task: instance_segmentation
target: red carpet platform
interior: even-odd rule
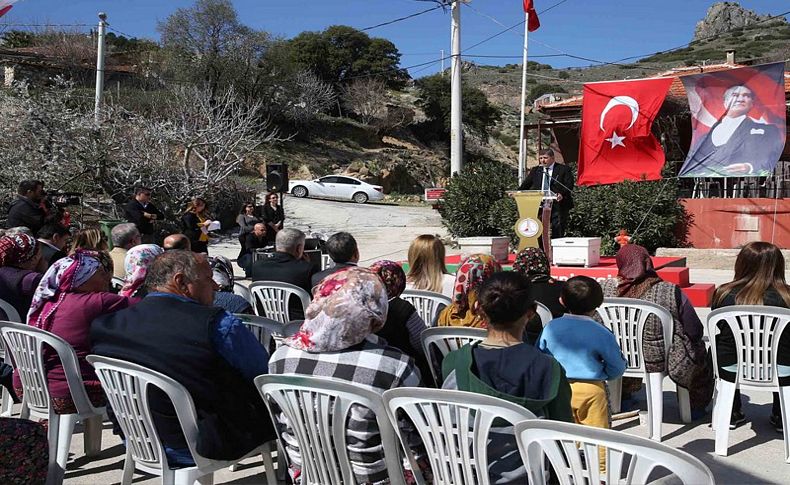
[[[686,266],[686,258],[666,257],[651,257],[653,264],[659,276],[664,280],[679,285],[695,307],[709,307],[716,285],[700,283],[691,284],[689,280],[689,270]],[[552,266],[551,275],[560,280],[566,280],[571,277],[581,275],[592,277],[600,281],[611,278],[616,278],[617,274],[616,262],[614,257],[601,257],[598,266],[588,268],[577,266]],[[461,260],[461,255],[453,255],[446,258],[446,265],[449,271],[455,272]],[[510,254],[508,260],[500,262],[505,270],[511,270],[516,254]]]

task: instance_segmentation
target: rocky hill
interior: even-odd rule
[[[697,41],[706,39],[736,29],[748,28],[757,24],[763,24],[767,26],[776,25],[787,25],[787,21],[783,18],[772,19],[770,15],[760,15],[751,10],[748,10],[742,7],[736,2],[719,2],[712,5],[708,10],[705,18],[698,22],[695,29],[693,40]]]

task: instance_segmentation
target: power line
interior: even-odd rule
[[[96,27],[96,24],[33,24],[11,23],[0,23],[0,27]]]
[[[389,25],[405,20],[416,17],[443,7],[441,4],[436,6],[419,12],[378,24],[368,27],[360,29],[362,31],[366,31],[374,29],[380,27]]]

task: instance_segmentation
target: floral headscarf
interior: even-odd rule
[[[513,264],[513,269],[518,272],[523,273],[532,282],[548,281],[550,278],[550,269],[548,259],[543,251],[539,248],[526,248],[518,253]]]
[[[233,292],[234,281],[233,268],[230,261],[225,257],[221,255],[217,256],[207,258],[212,271],[212,278],[216,284],[220,287],[220,291],[227,292]]]
[[[298,333],[283,342],[290,347],[311,352],[330,352],[343,350],[358,344],[383,327],[386,320],[388,308],[388,297],[382,280],[368,268],[350,267],[327,276],[314,290],[313,300],[306,311],[306,319]]]
[[[627,244],[620,249],[616,255],[616,262],[618,269],[618,296],[622,297],[639,298],[651,287],[655,284],[661,281],[654,269],[649,253],[644,247],[636,244]]]
[[[56,261],[47,271],[42,278],[34,294],[31,306],[27,316],[28,324],[45,330],[49,331],[52,324],[52,316],[62,301],[66,294],[81,286],[91,278],[102,265],[97,252],[77,249],[74,254]]]
[[[406,276],[401,265],[393,261],[387,260],[381,260],[374,263],[370,266],[370,270],[377,274],[382,280],[385,286],[387,294],[390,299],[398,297],[405,290],[406,284]]]
[[[151,265],[157,256],[164,253],[164,249],[155,244],[142,244],[129,249],[125,257],[124,264],[126,276],[124,284],[118,295],[130,297],[134,295],[140,287],[144,284],[148,269]]]
[[[491,255],[483,254],[474,254],[467,257],[461,264],[456,274],[456,278],[454,288],[453,301],[460,312],[464,312],[469,309],[469,292],[476,289],[489,277],[496,272],[501,271],[501,267]]]
[[[0,266],[17,266],[25,263],[34,258],[37,253],[38,247],[38,242],[33,236],[22,233],[18,233],[11,235],[5,235],[0,238]]]

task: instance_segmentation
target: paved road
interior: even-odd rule
[[[368,264],[379,259],[405,259],[409,244],[419,234],[447,234],[438,212],[428,207],[413,207],[374,203],[360,204],[349,202],[313,199],[300,199],[287,196],[284,202],[287,225],[301,229],[307,233],[320,232],[328,236],[335,232],[342,231],[350,232],[357,240],[360,248],[362,264]]]

